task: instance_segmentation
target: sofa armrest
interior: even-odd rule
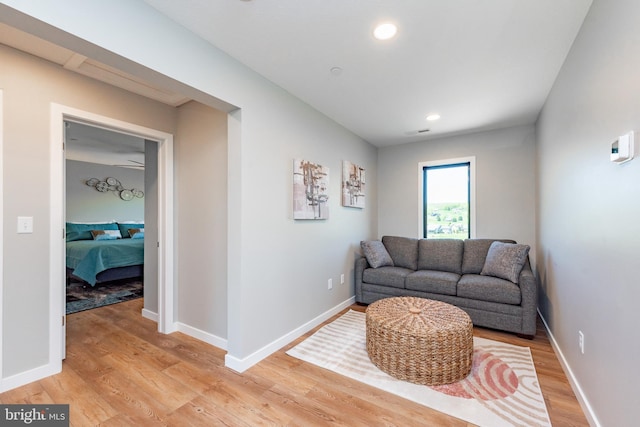
[[[362,292],[363,274],[365,269],[369,267],[367,260],[363,257],[362,257],[355,260],[355,266],[354,270],[355,280],[354,279],[355,287],[355,296],[356,302],[363,303]]]
[[[538,290],[536,280],[531,268],[528,258],[521,272],[519,278],[519,285],[521,292],[521,305],[523,310],[522,327],[522,334],[534,336],[536,332],[537,312],[537,294]]]

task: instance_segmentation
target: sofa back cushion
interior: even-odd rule
[[[418,250],[418,239],[412,238],[393,236],[383,236],[382,241],[393,261],[393,266],[407,268],[413,270],[417,270]]]
[[[512,240],[500,239],[466,239],[464,242],[464,248],[462,264],[462,274],[480,274],[484,266],[487,254],[492,243],[496,240],[507,243],[516,243]]]
[[[460,274],[462,270],[462,264],[464,244],[463,240],[453,239],[420,239],[418,246],[418,270],[435,270]]]

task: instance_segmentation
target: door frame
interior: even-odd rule
[[[4,324],[3,320],[4,314],[4,301],[3,297],[4,291],[4,252],[3,250],[4,244],[0,244],[0,391],[4,391],[3,356],[4,347],[3,343],[4,339]],[[0,200],[4,200],[4,170],[3,166],[4,162],[4,144],[3,140],[4,130],[4,112],[3,108],[4,104],[3,95],[3,88],[0,86]],[[4,204],[0,208],[0,223],[4,224]],[[4,232],[3,227],[0,227],[0,242],[4,242]]]
[[[50,147],[50,271],[50,359],[48,363],[58,365],[53,369],[60,371],[65,352],[66,330],[66,313],[64,309],[65,279],[65,207],[64,168],[65,156],[63,147],[64,141],[64,121],[72,121],[132,135],[157,142],[158,148],[158,332],[167,334],[176,331],[174,316],[174,216],[173,135],[168,133],[51,102],[50,131],[51,142]]]

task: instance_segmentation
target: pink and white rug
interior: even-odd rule
[[[537,426],[551,426],[546,407],[541,392],[529,348],[512,345],[490,340],[474,337],[474,354],[471,374],[465,379],[453,384],[432,387],[410,383],[392,377],[377,368],[369,359],[366,351],[365,314],[351,310],[335,321],[323,327],[310,337],[288,351],[289,355],[405,398],[428,407],[480,426],[489,427],[514,426],[532,427]]]

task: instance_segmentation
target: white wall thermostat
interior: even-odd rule
[[[611,144],[611,148],[610,161],[620,164],[628,161],[634,158],[634,132],[632,131],[620,136],[616,141]]]

